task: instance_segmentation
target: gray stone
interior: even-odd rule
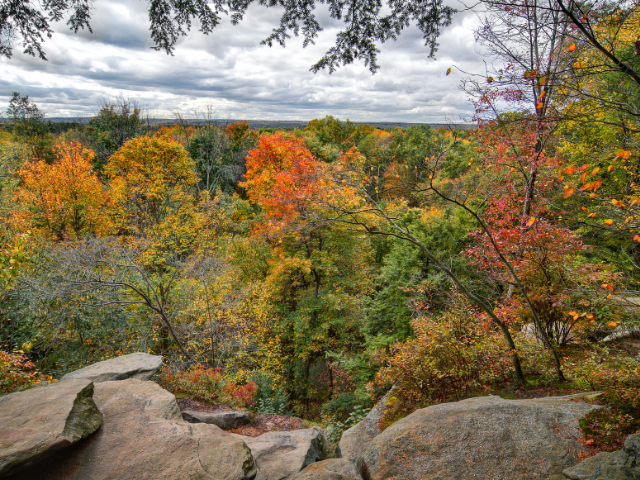
[[[275,432],[269,432],[254,438],[250,437],[242,437],[250,449],[259,471],[267,480],[276,480],[289,479],[312,463],[322,460],[326,457],[326,449],[324,437],[319,426],[309,429]]]
[[[607,465],[598,469],[593,477],[593,480],[640,480],[640,471],[637,469],[632,469],[626,466],[621,466]]]
[[[0,478],[39,462],[56,451],[73,444],[88,436],[99,428],[102,423],[102,418],[93,399],[94,386],[91,381],[82,379],[61,383],[55,383],[49,386],[37,387],[25,391],[8,394],[0,397]]]
[[[242,441],[235,438],[213,425],[188,423],[183,420],[174,396],[153,382],[130,379],[121,381],[103,382],[95,385],[94,399],[104,418],[104,424],[95,434],[71,448],[65,450],[42,469],[32,469],[18,480],[41,480],[43,471],[66,480],[253,480],[256,475],[256,468],[249,449]]]
[[[640,328],[627,327],[619,326],[610,334],[601,340],[601,342],[610,342],[615,340],[633,337],[640,336]]]
[[[582,402],[570,401],[576,396],[520,400],[506,400],[492,395],[437,405],[419,410],[393,424],[374,439],[364,455],[365,473],[370,480],[405,480],[423,478],[433,480],[463,480],[475,478],[489,480],[507,478],[511,480],[526,479],[530,480],[545,479],[577,463],[581,454],[586,453],[580,442],[582,436],[578,420],[591,410],[598,407]]]
[[[81,378],[87,379],[96,383],[100,382],[129,379],[127,378],[135,378],[141,380],[149,380],[162,366],[162,357],[140,352],[122,356],[96,363],[64,375],[61,380],[64,381]]]
[[[566,469],[562,472],[564,476],[572,480],[585,480],[593,477],[597,469],[605,465],[615,464],[618,460],[620,456],[620,451],[613,452],[603,452],[586,459],[574,466]]]
[[[339,458],[334,459],[330,459],[314,463],[308,466],[301,472],[290,478],[293,480],[363,480],[361,476],[353,462],[347,459]]]
[[[183,419],[191,423],[201,423],[212,424],[226,430],[236,428],[241,425],[248,423],[252,420],[252,416],[250,412],[232,411],[227,411],[219,413],[202,412],[194,411],[183,411],[182,414]]]
[[[369,445],[381,432],[378,424],[384,414],[389,397],[394,389],[391,389],[386,395],[382,397],[374,407],[363,420],[352,427],[343,432],[338,446],[337,453],[338,457],[346,458],[357,464],[359,463]]]

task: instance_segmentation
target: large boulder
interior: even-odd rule
[[[370,480],[405,480],[421,478],[449,480],[477,478],[488,479],[545,479],[577,463],[580,455],[586,452],[579,441],[582,436],[578,422],[587,412],[598,407],[582,402],[571,401],[574,396],[521,400],[506,400],[496,396],[481,397],[437,405],[419,410],[393,424],[374,439],[364,455],[365,473]]]
[[[584,460],[578,464],[563,471],[564,477],[573,480],[636,480],[640,479],[640,432],[630,436],[626,439],[622,450],[611,452],[604,452]]]
[[[347,459],[341,458],[335,458],[313,463],[291,478],[291,480],[363,480],[361,476],[353,462]]]
[[[228,411],[216,413],[208,412],[203,412],[186,410],[182,412],[183,419],[190,423],[203,423],[215,425],[225,430],[237,428],[239,426],[250,422],[252,418],[251,412],[233,411]]]
[[[379,435],[381,431],[378,425],[386,409],[388,399],[393,389],[383,396],[363,420],[352,427],[344,431],[339,442],[337,453],[338,457],[349,459],[354,463],[359,464],[368,447],[375,437]]]
[[[326,458],[326,450],[325,439],[319,426],[308,429],[289,431],[269,432],[256,437],[241,437],[249,447],[261,475],[267,480],[276,480],[289,479],[309,465]]]
[[[62,448],[71,445],[88,436],[101,426],[102,418],[93,398],[94,386],[91,381],[82,379],[61,383],[56,383],[6,395],[0,397],[0,478],[38,462]]]
[[[129,379],[127,378],[135,378],[141,380],[149,380],[162,366],[162,356],[156,356],[141,352],[131,354],[122,356],[96,363],[75,371],[68,373],[62,377],[62,381],[81,378],[90,380],[94,382],[100,382]]]
[[[173,395],[152,382],[130,379],[122,381],[104,382],[95,385],[94,399],[104,418],[103,428],[75,448],[67,449],[53,461],[46,463],[39,469],[30,469],[27,475],[19,476],[19,480],[41,480],[43,471],[55,473],[57,479],[92,480],[253,480],[256,474],[256,469],[249,448],[242,442],[213,425],[201,424],[190,424],[182,420],[181,413]]]

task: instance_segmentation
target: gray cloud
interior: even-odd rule
[[[324,71],[314,75],[309,69],[331,45],[341,25],[335,21],[328,21],[327,10],[319,10],[318,15],[326,27],[315,44],[303,50],[301,39],[292,38],[286,48],[261,46],[260,42],[278,22],[280,12],[251,6],[242,24],[234,27],[226,20],[209,36],[201,35],[195,27],[190,36],[180,39],[174,57],[151,50],[145,2],[97,1],[92,23],[94,34],[84,31],[74,36],[62,22],[52,39],[44,45],[50,61],[45,62],[17,53],[10,59],[0,58],[0,109],[14,90],[28,95],[50,116],[88,116],[94,114],[101,99],[122,96],[138,100],[154,115],[168,117],[177,109],[188,116],[208,103],[223,117],[255,119],[289,119],[308,120],[329,114],[358,121],[442,122],[447,118],[457,121],[473,112],[466,95],[458,89],[459,72],[445,77],[445,70],[454,64],[464,70],[481,72],[485,69],[471,30],[474,23],[473,13],[457,14],[451,27],[443,30],[437,60],[429,59],[421,34],[416,28],[408,28],[397,41],[381,45],[380,72],[374,76],[361,64],[348,66],[331,75]]]

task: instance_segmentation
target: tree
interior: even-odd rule
[[[200,126],[190,139],[189,146],[189,153],[195,160],[200,179],[198,186],[199,190],[208,192],[211,196],[219,188],[229,194],[239,189],[239,184],[246,170],[245,161],[248,151],[256,145],[256,134],[250,130],[247,122],[235,122],[228,125],[223,129],[209,121],[206,125]]]
[[[198,233],[194,231],[195,211],[195,198],[193,194],[196,181],[194,163],[182,145],[160,136],[152,138],[142,137],[131,139],[119,150],[111,156],[104,172],[108,175],[112,198],[111,211],[114,221],[114,225],[121,235],[128,237],[134,242],[138,239],[151,241],[149,247],[155,249],[159,260],[165,251],[170,255],[187,253],[193,246],[193,241]]]
[[[363,60],[372,72],[378,69],[376,40],[382,42],[396,39],[403,29],[414,22],[422,32],[432,56],[437,49],[437,39],[441,27],[449,25],[454,11],[451,7],[444,6],[442,0],[388,2],[386,6],[391,11],[383,13],[383,2],[366,0],[346,4],[337,0],[330,0],[328,4],[331,18],[344,21],[345,29],[338,34],[335,44],[313,68],[314,72],[325,67],[332,71],[340,65],[352,63],[356,59]],[[20,37],[25,53],[46,60],[46,56],[42,46],[45,37],[51,37],[53,33],[50,22],[59,21],[68,16],[67,24],[74,33],[85,28],[91,31],[91,2],[87,0],[69,0],[47,1],[41,7],[32,0],[3,0],[0,4],[0,54],[11,58],[13,51],[13,40]],[[252,1],[237,2],[230,0],[216,0],[212,5],[202,0],[151,0],[148,7],[151,35],[155,50],[163,50],[168,54],[173,54],[178,39],[190,30],[193,21],[197,20],[202,33],[209,34],[220,22],[222,13],[230,14],[233,25],[239,23],[243,18]],[[312,43],[323,29],[314,12],[315,0],[303,2],[288,2],[280,0],[272,3],[259,2],[262,6],[284,8],[279,24],[262,43],[271,46],[275,43],[284,46],[291,33],[297,36],[302,33],[305,46]]]
[[[193,358],[183,344],[175,328],[171,305],[177,284],[184,270],[184,261],[193,250],[199,233],[193,192],[196,180],[193,163],[183,146],[162,136],[152,138],[141,137],[130,140],[111,156],[104,172],[108,175],[111,200],[108,211],[117,237],[88,239],[77,244],[61,245],[51,252],[52,261],[57,262],[56,275],[60,288],[68,297],[82,292],[95,297],[94,306],[116,305],[140,307],[151,315],[151,323],[159,323],[163,350],[169,350],[171,337],[182,354],[189,359]]]
[[[32,155],[35,159],[50,162],[53,160],[53,153],[52,148],[53,138],[45,121],[45,117],[44,113],[40,112],[36,104],[30,102],[28,96],[21,96],[18,92],[14,92],[6,113],[13,126],[13,132],[16,138],[29,146]]]
[[[97,168],[101,169],[113,153],[119,149],[129,140],[138,136],[142,133],[145,122],[143,118],[141,109],[136,102],[121,97],[111,102],[103,101],[98,114],[94,118],[90,119],[87,128],[88,135],[97,157]]]
[[[16,193],[19,204],[24,207],[27,224],[32,228],[41,230],[48,236],[61,240],[67,238],[107,232],[109,223],[104,211],[107,203],[107,194],[92,167],[93,152],[83,147],[77,141],[64,144],[59,144],[54,147],[56,160],[50,165],[43,161],[27,162],[21,167],[20,174],[22,184]]]
[[[253,228],[252,238],[268,245],[270,252],[266,273],[263,280],[268,292],[265,307],[277,314],[277,321],[273,321],[261,342],[274,345],[284,357],[284,370],[295,397],[305,411],[309,411],[312,391],[320,389],[311,382],[312,367],[323,360],[329,352],[352,351],[357,348],[359,320],[363,314],[362,298],[371,287],[369,266],[371,253],[366,237],[361,234],[353,234],[347,226],[327,222],[323,209],[322,197],[336,191],[326,175],[327,165],[315,159],[299,138],[278,133],[261,136],[258,148],[250,151],[247,160],[246,182],[240,185],[246,189],[249,200],[261,208],[262,218]],[[333,383],[330,379],[328,390],[320,396],[332,394]]]

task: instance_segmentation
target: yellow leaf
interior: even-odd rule
[[[604,221],[605,224],[610,226],[611,225],[613,224],[613,220],[609,219],[608,219]]]

